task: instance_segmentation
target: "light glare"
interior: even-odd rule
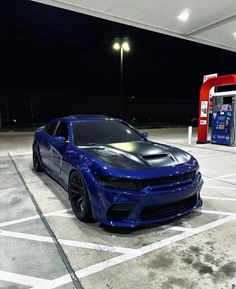
[[[187,10],[185,10],[180,14],[178,15],[178,19],[184,22],[188,21],[190,14],[191,13]]]
[[[122,47],[124,50],[125,51],[130,51],[130,48],[128,42],[124,42],[122,45]]]
[[[120,48],[120,44],[116,42],[117,43],[114,43],[113,47],[115,50],[119,50]]]
[[[236,37],[236,32],[233,33],[234,37]]]

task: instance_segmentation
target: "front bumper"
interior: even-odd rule
[[[112,226],[130,227],[169,220],[188,213],[197,208],[202,207],[202,200],[200,196],[200,192],[203,182],[200,172],[195,180],[190,184],[186,184],[186,186],[181,186],[181,189],[177,187],[153,191],[146,190],[135,192],[107,189],[103,187],[99,186],[98,187],[99,200],[101,209],[95,217],[101,223]]]

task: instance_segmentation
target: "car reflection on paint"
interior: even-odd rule
[[[108,225],[129,227],[168,220],[188,213],[202,205],[200,191],[203,183],[197,160],[186,152],[174,147],[147,140],[147,134],[141,133],[122,120],[103,116],[80,115],[54,119],[44,126],[36,129],[33,145],[33,164],[36,171],[42,170],[54,178],[67,190],[72,209],[76,217],[82,221],[89,221],[93,219]]]

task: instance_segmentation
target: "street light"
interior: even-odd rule
[[[120,114],[121,120],[123,117],[123,64],[124,52],[129,52],[130,50],[130,46],[127,38],[123,38],[125,39],[116,39],[116,40],[113,44],[113,49],[119,51],[120,51],[120,87],[121,101]]]

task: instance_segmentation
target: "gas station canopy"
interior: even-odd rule
[[[235,0],[154,0],[95,0],[32,0],[34,1],[73,11],[117,22],[152,31],[185,39],[213,46],[232,51],[236,51],[236,7]]]

